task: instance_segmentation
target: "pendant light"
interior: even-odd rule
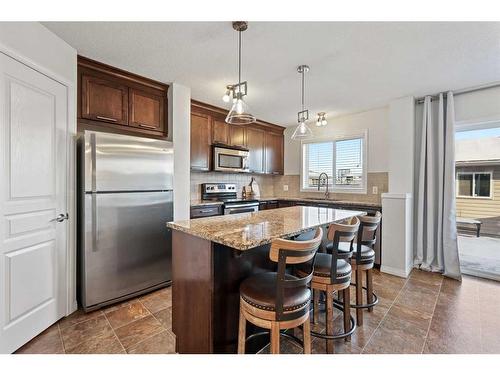
[[[326,114],[325,112],[320,112],[317,114],[317,118],[316,125],[318,127],[326,126],[327,125]]]
[[[225,120],[226,123],[237,125],[249,124],[255,122],[256,118],[251,114],[248,106],[243,97],[247,95],[247,81],[241,82],[241,33],[248,28],[248,23],[244,21],[237,21],[232,24],[234,30],[238,31],[238,83],[236,84],[230,85],[233,97],[233,105]]]
[[[309,66],[305,65],[300,65],[297,69],[298,73],[301,74],[301,109],[297,114],[297,118],[298,124],[294,132],[291,137],[294,140],[301,140],[309,138],[312,138],[313,134],[311,130],[306,123],[309,117],[308,110],[305,109],[304,101],[305,73],[310,70]]]

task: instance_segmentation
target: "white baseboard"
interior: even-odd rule
[[[410,270],[406,270],[382,265],[381,268],[381,272],[397,276],[404,278],[407,278],[409,275],[411,271],[411,268]]]

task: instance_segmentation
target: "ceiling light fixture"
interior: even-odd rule
[[[241,82],[241,33],[248,28],[248,23],[244,21],[234,21],[232,24],[234,30],[238,31],[238,83],[236,84],[230,85],[232,91],[233,103],[232,107],[225,120],[226,123],[237,125],[249,124],[255,122],[256,118],[250,112],[248,105],[242,98],[247,95],[247,81]]]
[[[297,118],[298,124],[294,132],[291,137],[294,140],[300,140],[310,138],[314,135],[311,130],[306,123],[309,117],[309,112],[305,109],[304,100],[305,79],[304,74],[310,70],[309,66],[305,65],[300,65],[297,69],[298,73],[301,74],[301,110],[297,114]]]
[[[226,87],[226,91],[222,99],[224,102],[229,103],[234,96],[233,89],[232,85],[227,85]]]
[[[327,125],[326,114],[325,112],[320,112],[317,114],[317,118],[316,125],[318,127],[326,126]]]

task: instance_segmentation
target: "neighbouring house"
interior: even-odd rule
[[[458,217],[476,219],[482,221],[481,234],[486,235],[500,236],[500,137],[490,137],[486,138],[456,140],[456,212]]]

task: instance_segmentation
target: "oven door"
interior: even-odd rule
[[[241,172],[249,172],[248,161],[248,151],[244,150],[240,150],[220,147],[214,147],[214,170],[218,171]]]
[[[236,214],[241,213],[255,212],[259,210],[259,208],[258,204],[253,204],[251,205],[247,204],[243,204],[239,205],[235,205],[227,206],[224,209],[224,215]]]

